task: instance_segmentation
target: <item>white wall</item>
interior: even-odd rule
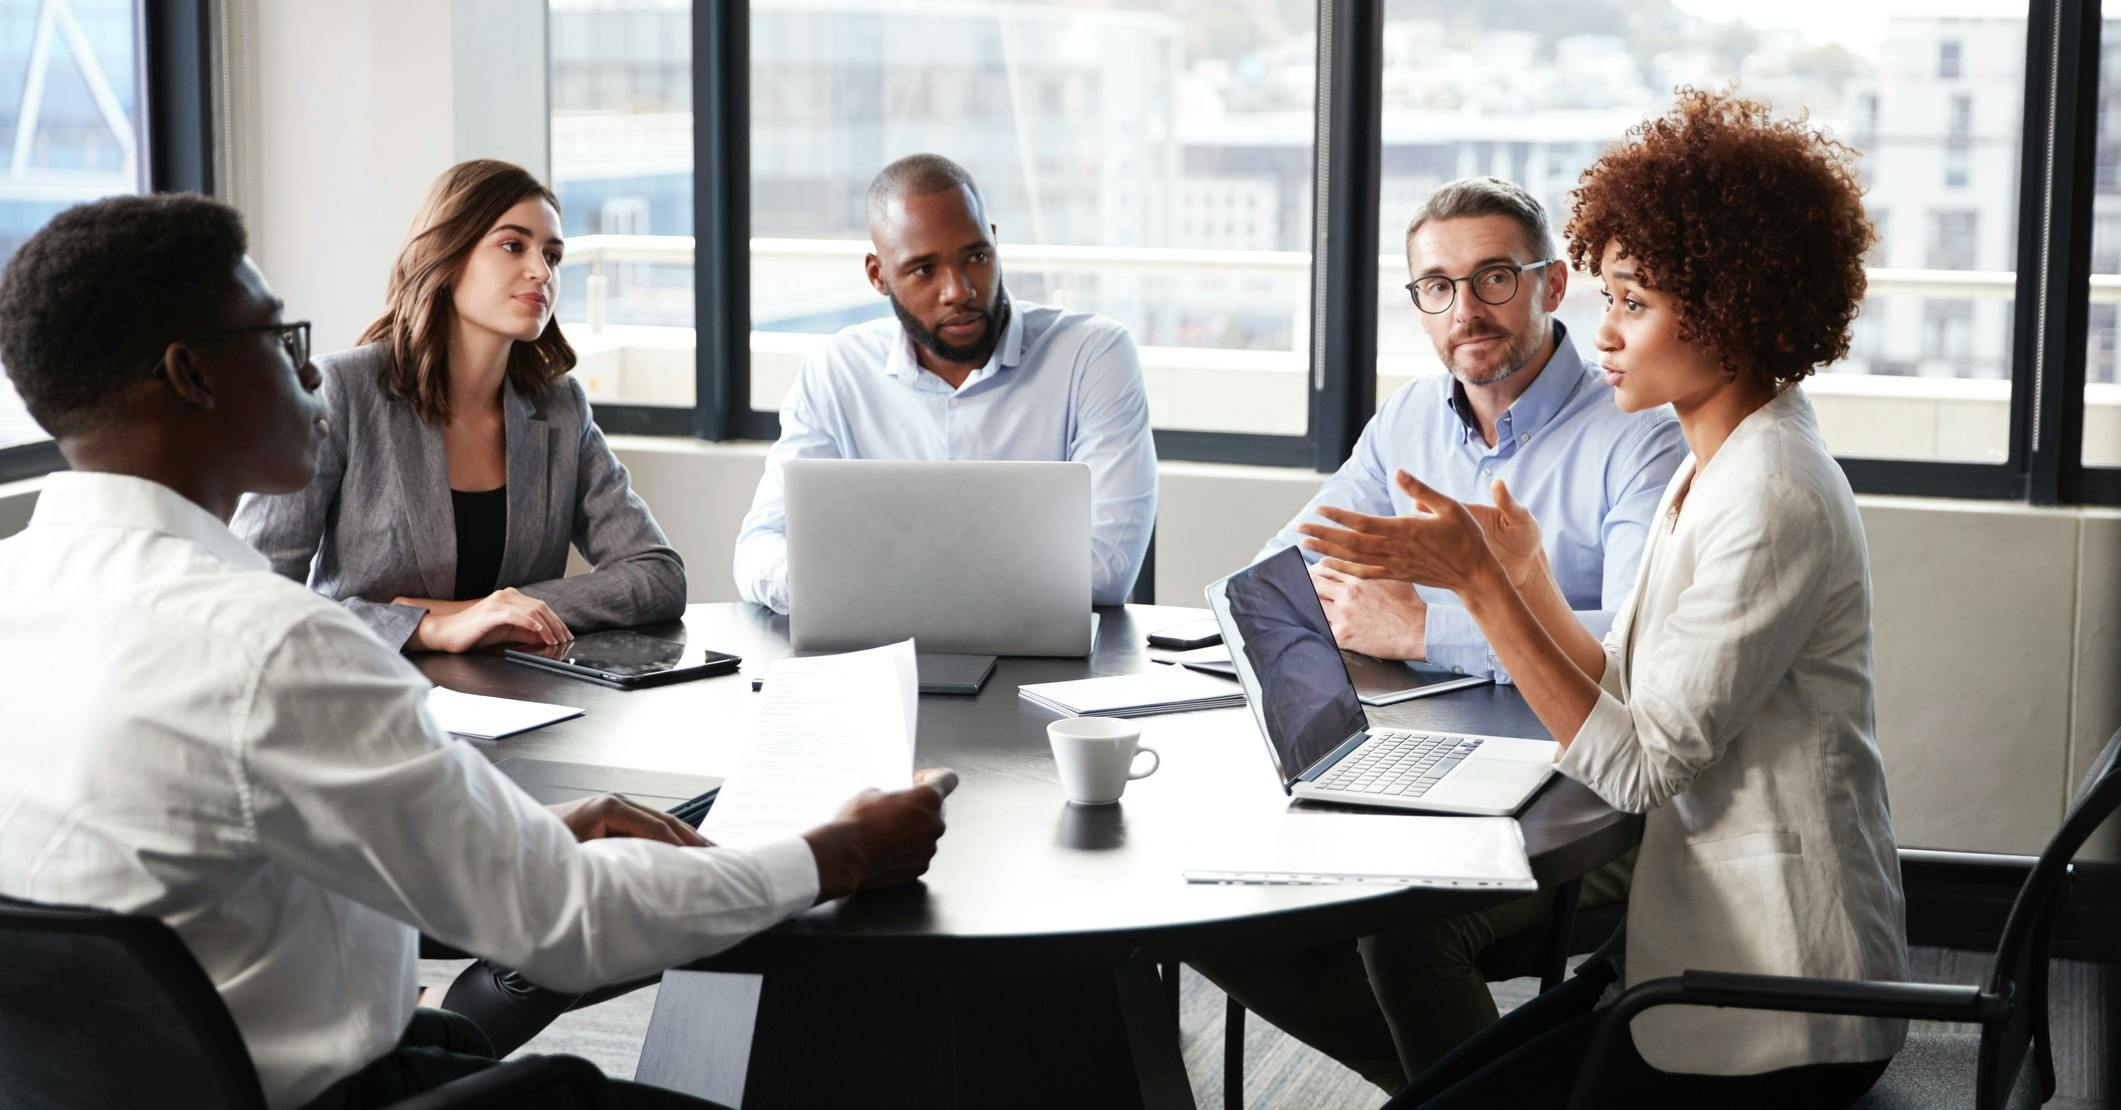
[[[546,21],[543,0],[234,0],[229,6],[228,54],[220,114],[229,147],[223,173],[226,198],[245,214],[255,258],[294,318],[309,318],[320,352],[348,347],[380,310],[389,268],[420,199],[433,179],[451,164],[469,157],[500,157],[525,165],[543,180],[549,175],[544,81]]]

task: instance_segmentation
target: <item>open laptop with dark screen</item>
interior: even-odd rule
[[[1291,547],[1210,585],[1206,593],[1246,696],[1265,737],[1277,777],[1292,796],[1339,803],[1458,814],[1507,815],[1518,811],[1552,775],[1560,749],[1553,741],[1376,727],[1368,719],[1299,552]]]

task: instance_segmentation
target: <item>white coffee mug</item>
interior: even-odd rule
[[[1101,717],[1078,717],[1056,720],[1048,725],[1048,734],[1064,792],[1071,803],[1079,805],[1115,805],[1129,781],[1153,774],[1161,764],[1155,749],[1139,745],[1140,725],[1127,720]],[[1148,754],[1152,760],[1146,770],[1132,770],[1139,754]]]

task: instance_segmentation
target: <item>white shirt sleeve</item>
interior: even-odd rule
[[[826,378],[823,350],[806,358],[779,412],[781,435],[769,451],[751,509],[743,519],[735,549],[732,568],[739,597],[786,615],[790,608],[787,563],[786,519],[782,467],[793,458],[848,458],[848,451],[833,435],[827,421],[831,408],[812,395]]]
[[[572,992],[647,974],[722,950],[812,904],[818,893],[816,868],[806,843],[797,837],[754,850],[688,849],[634,838],[578,842],[558,818],[514,786],[469,745],[447,739],[425,710],[426,680],[357,630],[352,618],[334,613],[299,622],[270,651],[236,715],[247,831],[258,850],[325,887],[448,944],[515,968],[539,984]]]
[[[1088,356],[1077,391],[1067,459],[1087,463],[1091,468],[1093,605],[1125,604],[1140,570],[1155,522],[1158,491],[1155,448],[1137,347],[1129,335],[1116,327],[1113,340]]]

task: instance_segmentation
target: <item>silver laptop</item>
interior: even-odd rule
[[[1519,811],[1553,773],[1560,746],[1552,741],[1375,727],[1369,722],[1299,552],[1291,547],[1209,586],[1206,592],[1247,699],[1267,740],[1270,757],[1285,791],[1297,797],[1340,803],[1457,814],[1509,815]]]
[[[791,641],[798,650],[856,650],[913,637],[920,652],[1083,657],[1092,651],[1090,470],[1086,463],[1062,462],[796,459],[784,466]]]

